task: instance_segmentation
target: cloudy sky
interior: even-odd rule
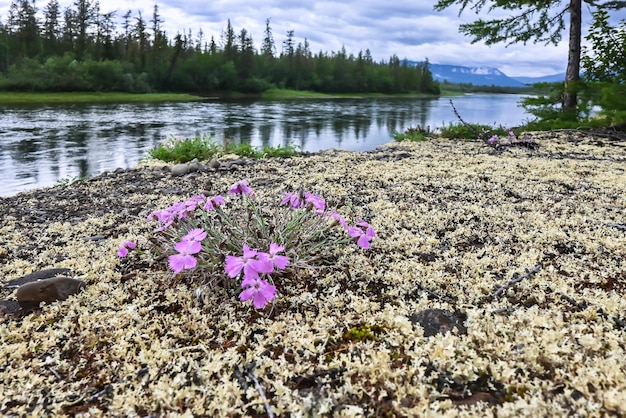
[[[468,38],[458,32],[458,24],[475,20],[478,16],[471,10],[466,10],[459,18],[457,9],[451,8],[443,12],[433,12],[434,0],[396,1],[364,0],[329,1],[270,0],[159,0],[158,4],[164,27],[169,36],[190,30],[194,37],[201,29],[207,39],[213,36],[218,43],[229,18],[237,34],[243,27],[252,35],[256,48],[260,47],[266,22],[269,17],[278,53],[288,30],[293,30],[297,42],[308,40],[314,53],[321,51],[338,51],[344,45],[348,53],[356,53],[369,48],[375,60],[386,60],[394,53],[402,59],[419,60],[428,58],[432,63],[496,67],[509,76],[541,76],[564,72],[567,58],[567,41],[557,46],[537,44],[503,46],[499,45],[487,46],[481,43],[471,44]],[[101,0],[101,13],[116,11],[118,19],[130,9],[135,16],[139,10],[147,21],[151,19],[155,0]],[[10,0],[0,0],[0,19],[5,22]],[[72,5],[74,0],[58,0],[63,8]],[[583,17],[584,25],[589,25],[591,18],[587,10]],[[41,10],[47,4],[47,0],[37,0],[36,5]]]

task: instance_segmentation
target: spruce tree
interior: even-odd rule
[[[460,32],[472,37],[472,43],[483,41],[488,45],[505,41],[508,45],[520,42],[524,44],[530,41],[556,45],[560,42],[566,26],[565,17],[569,15],[569,48],[566,72],[564,93],[562,101],[562,109],[565,114],[576,115],[577,103],[576,84],[580,77],[582,5],[583,1],[590,6],[602,9],[620,9],[626,7],[626,1],[566,0],[439,0],[434,8],[439,11],[455,5],[460,7],[459,15],[469,6],[474,12],[479,13],[485,9],[488,13],[498,8],[511,14],[507,17],[488,20],[479,19],[475,22],[459,25]]]

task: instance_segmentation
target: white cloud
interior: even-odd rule
[[[287,30],[294,30],[296,42],[309,41],[312,51],[339,51],[344,45],[348,52],[356,54],[361,50],[369,49],[376,60],[388,59],[392,54],[415,60],[427,58],[433,63],[494,67],[511,76],[536,76],[564,72],[567,56],[566,40],[556,47],[537,44],[505,46],[501,44],[488,47],[481,43],[471,44],[469,39],[458,32],[458,24],[474,20],[477,16],[468,8],[459,18],[458,9],[451,8],[438,13],[432,10],[436,0],[425,2],[382,2],[378,0],[319,1],[306,3],[294,0],[168,0],[157,2],[168,35],[191,30],[194,37],[201,28],[206,40],[212,37],[218,42],[229,18],[237,34],[243,27],[251,34],[256,46],[260,47],[267,17],[271,19],[271,25],[277,49],[279,53]],[[154,4],[154,0],[135,0],[127,1],[113,0],[100,3],[102,12],[117,10],[118,19],[129,9],[135,14],[140,10],[147,21],[151,20]],[[10,0],[0,0],[0,18],[5,22]],[[63,8],[73,4],[74,0],[59,0]],[[42,10],[48,1],[38,0],[37,5]],[[590,18],[586,17],[584,22],[589,23]]]

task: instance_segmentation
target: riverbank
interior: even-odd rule
[[[163,93],[147,94],[137,94],[114,92],[107,93],[89,92],[72,92],[50,93],[10,92],[0,92],[0,104],[14,105],[16,104],[77,103],[118,103],[151,102],[184,101],[194,101],[203,100],[202,97],[186,94]]]
[[[571,133],[537,134],[538,150],[515,148],[499,153],[479,142],[436,139],[420,143],[392,143],[370,152],[325,151],[308,156],[265,160],[244,160],[224,170],[200,172],[177,178],[157,166],[107,173],[76,184],[26,192],[0,200],[4,222],[0,229],[0,276],[4,282],[44,268],[68,268],[88,285],[83,292],[29,315],[6,317],[0,328],[4,366],[0,368],[0,412],[4,415],[204,415],[208,416],[267,415],[266,407],[282,416],[519,416],[626,415],[626,328],[626,226],[626,150],[623,143]],[[280,191],[319,191],[329,200],[345,199],[378,233],[368,252],[353,246],[334,249],[332,267],[304,272],[280,285],[275,309],[260,312],[218,289],[197,300],[194,287],[172,277],[164,262],[150,257],[120,260],[115,254],[122,239],[145,240],[150,229],[145,220],[146,214],[201,192],[223,195],[232,183],[246,178],[260,199],[281,198]],[[446,324],[426,333],[418,313],[445,311],[461,326],[446,334]],[[13,298],[13,290],[5,289],[2,298]]]
[[[272,89],[260,94],[246,94],[234,92],[225,92],[202,96],[188,94],[166,93],[137,94],[114,92],[71,92],[49,93],[15,92],[0,92],[0,104],[13,105],[17,104],[76,103],[130,103],[145,102],[149,103],[158,102],[178,102],[208,100],[258,99],[271,100],[306,99],[360,98],[388,98],[392,97],[403,98],[434,98],[439,96],[420,94],[406,94],[388,95],[376,93],[351,94],[330,94],[314,92],[283,89]],[[447,95],[460,95],[451,93]]]
[[[303,99],[322,99],[345,98],[363,98],[367,99],[380,98],[414,98],[418,99],[429,98],[436,98],[440,95],[425,94],[421,93],[393,94],[371,93],[335,93],[333,94],[308,91],[281,89],[271,89],[261,94],[261,99],[272,100]]]

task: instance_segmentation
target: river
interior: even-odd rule
[[[372,150],[381,145],[393,141],[393,134],[419,125],[435,128],[458,122],[448,98],[426,99],[392,98],[362,99],[316,99],[277,101],[213,101],[174,103],[110,104],[0,105],[0,196],[9,196],[25,190],[54,185],[61,181],[94,175],[120,167],[132,167],[147,155],[148,150],[171,137],[190,138],[200,135],[210,135],[219,143],[225,140],[261,145],[282,146],[293,144],[305,152],[334,148],[358,151]],[[453,97],[455,106],[465,121],[492,125],[515,126],[530,118],[518,104],[520,95],[476,95]]]

